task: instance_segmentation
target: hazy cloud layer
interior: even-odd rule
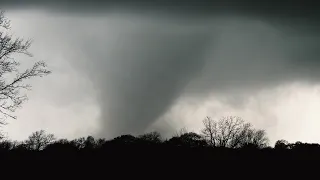
[[[40,1],[25,1],[25,5],[38,9],[58,11],[62,10],[66,14],[49,13],[36,10],[31,11],[25,18],[33,18],[32,24],[25,23],[24,26],[33,26],[32,31],[37,32],[34,39],[52,36],[50,42],[57,46],[61,45],[66,48],[57,48],[57,52],[67,48],[67,52],[63,53],[62,58],[69,62],[81,77],[86,75],[93,84],[95,91],[79,97],[91,96],[96,98],[100,108],[100,120],[99,124],[101,136],[112,136],[125,133],[141,133],[168,113],[175,104],[190,98],[204,100],[214,93],[214,97],[222,104],[240,109],[247,106],[248,98],[262,90],[268,89],[298,81],[305,82],[318,83],[320,47],[316,44],[320,39],[317,20],[318,16],[317,6],[313,6],[309,1],[296,1],[289,5],[282,1],[272,4],[263,1],[258,3],[249,1],[240,2],[204,1],[160,1],[141,1],[133,3],[129,1],[110,1],[106,2],[82,1],[75,3],[71,1]],[[14,1],[1,1],[9,7],[22,7],[22,2]],[[272,116],[272,112],[268,112],[265,107],[262,114],[268,117]],[[91,13],[90,8],[101,13]],[[108,12],[107,7],[115,7]],[[85,15],[88,11],[92,15]],[[270,124],[276,126],[276,122]],[[39,51],[34,49],[35,54]]]

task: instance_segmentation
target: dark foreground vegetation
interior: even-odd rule
[[[310,144],[298,142],[294,143],[289,143],[284,140],[277,141],[274,147],[268,146],[268,140],[264,131],[254,129],[249,123],[245,123],[241,118],[235,117],[224,117],[217,121],[207,118],[203,121],[204,127],[199,134],[182,130],[171,138],[167,139],[162,139],[160,134],[156,132],[152,132],[137,136],[127,135],[123,135],[110,140],[100,139],[95,139],[91,136],[72,140],[62,139],[56,139],[53,135],[41,130],[32,134],[26,141],[20,142],[7,140],[3,140],[0,144],[0,155],[2,161],[13,162],[18,166],[25,168],[36,167],[45,171],[51,170],[51,165],[58,169],[63,167],[67,169],[74,168],[78,171],[87,171],[91,168],[95,168],[108,170],[112,169],[141,170],[153,173],[158,172],[161,168],[168,169],[176,169],[175,173],[181,168],[187,171],[190,169],[204,171],[207,167],[220,172],[235,168],[238,171],[246,169],[252,171],[256,168],[262,171],[265,167],[272,168],[293,168],[297,166],[301,167],[309,164],[303,164],[302,161],[312,160],[316,162],[320,159],[320,144]],[[124,172],[123,175],[129,175]]]

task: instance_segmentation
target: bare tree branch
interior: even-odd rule
[[[28,51],[32,43],[32,40],[26,40],[19,38],[14,38],[9,32],[11,25],[9,20],[4,16],[4,12],[0,10],[0,112],[3,116],[0,122],[1,125],[5,125],[5,120],[7,117],[16,119],[16,116],[12,115],[12,114],[17,108],[21,107],[22,103],[26,101],[27,97],[25,91],[31,89],[31,85],[24,82],[35,77],[42,77],[51,73],[46,67],[47,67],[45,63],[41,61],[35,63],[32,67],[22,70],[21,70],[20,66],[20,62],[13,56],[17,54],[22,54],[31,57],[32,55]]]

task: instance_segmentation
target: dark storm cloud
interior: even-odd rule
[[[68,12],[73,11],[77,11],[83,13],[87,11],[104,12],[109,9],[116,8],[124,8],[135,11],[161,11],[170,13],[186,13],[207,14],[230,13],[238,13],[250,15],[266,15],[278,18],[291,17],[289,18],[295,17],[308,18],[313,19],[320,14],[319,10],[319,6],[317,2],[312,0],[279,0],[275,1],[265,0],[210,0],[143,0],[134,0],[136,1],[128,0],[0,0],[3,7],[18,7],[22,8],[31,7],[43,7],[58,10],[63,10]]]
[[[84,73],[88,74],[98,92],[98,98],[101,109],[101,135],[113,136],[122,133],[141,133],[170,108],[175,101],[185,93],[205,96],[213,89],[226,94],[231,94],[242,88],[246,90],[252,88],[269,86],[297,79],[317,79],[320,51],[318,44],[319,36],[319,6],[310,0],[288,1],[284,0],[272,1],[237,0],[232,1],[176,0],[137,0],[100,1],[96,0],[87,1],[45,0],[6,0],[1,0],[0,5],[9,8],[42,8],[58,12],[63,12],[69,16],[88,14],[97,14],[99,20],[100,16],[114,18],[113,23],[100,24],[104,19],[92,24],[93,19],[88,20],[84,19],[77,29],[70,30],[67,36],[76,36],[75,48],[83,54],[82,58],[88,60],[83,68]],[[71,20],[65,27],[78,24]],[[112,26],[112,33],[105,30]],[[131,29],[132,23],[135,28]]]
[[[319,73],[317,64],[320,62],[316,58],[320,56],[320,50],[316,43],[320,38],[318,34],[311,35],[303,31],[291,31],[281,27],[276,27],[262,21],[244,18],[223,18],[219,20],[209,20],[199,25],[193,21],[186,22],[177,20],[176,23],[151,17],[147,18],[136,17],[132,16],[119,18],[105,24],[97,23],[90,26],[97,28],[96,34],[82,39],[81,48],[89,62],[85,69],[99,91],[99,102],[102,109],[102,120],[103,135],[113,136],[122,133],[141,133],[171,108],[173,103],[182,96],[200,96],[206,98],[210,92],[225,96],[230,96],[231,104],[241,106],[246,103],[246,98],[241,94],[249,94],[257,90],[276,86],[281,84],[298,80],[314,80],[318,82]],[[234,101],[233,96],[240,96]]]

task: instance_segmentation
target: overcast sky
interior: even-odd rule
[[[317,110],[320,106],[320,62],[318,58],[320,54],[319,8],[310,1],[278,1],[274,4],[266,1],[253,2],[248,0],[242,2],[224,1],[140,1],[77,1],[22,1],[1,1],[12,24],[12,31],[15,35],[33,39],[34,43],[30,50],[35,58],[20,58],[31,65],[34,60],[45,60],[53,72],[48,77],[32,80],[33,90],[29,92],[29,101],[17,112],[18,120],[9,120],[9,125],[4,128],[12,139],[24,139],[33,131],[44,129],[61,137],[71,138],[90,135],[110,138],[120,134],[132,133],[137,134],[154,130],[158,130],[168,137],[182,127],[197,131],[201,128],[204,117],[209,116],[216,118],[226,115],[240,116],[255,126],[266,130],[272,142],[278,139],[297,141],[320,142],[320,115]]]

